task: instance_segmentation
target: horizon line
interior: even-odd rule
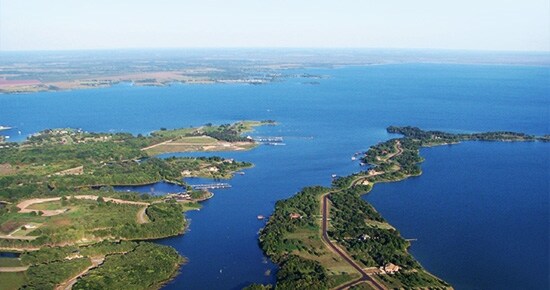
[[[220,47],[209,46],[199,47],[189,46],[187,47],[137,47],[115,48],[83,48],[51,49],[0,49],[0,53],[12,53],[57,52],[114,51],[141,51],[162,50],[166,51],[171,50],[252,50],[302,50],[335,51],[339,50],[343,51],[348,50],[395,51],[414,51],[467,52],[477,52],[512,53],[535,53],[550,54],[550,50],[538,50],[506,49],[485,49],[463,48],[423,48],[413,47],[409,48],[399,47],[340,47],[290,46],[286,47],[280,46],[241,46],[234,46]]]

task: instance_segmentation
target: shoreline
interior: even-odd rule
[[[413,177],[419,177],[423,173],[419,165],[426,160],[419,154],[422,148],[456,144],[468,141],[491,141],[495,142],[508,141],[521,142],[546,141],[540,137],[511,132],[493,132],[469,134],[452,134],[439,131],[424,131],[415,127],[395,127],[391,126],[387,128],[388,133],[397,133],[403,136],[384,141],[370,147],[360,161],[372,166],[369,170],[334,179],[331,187],[307,187],[289,198],[277,202],[274,211],[265,227],[260,232],[259,242],[265,254],[284,271],[294,271],[296,278],[303,274],[296,268],[284,269],[293,255],[301,259],[303,264],[314,263],[323,269],[322,274],[337,277],[332,264],[327,262],[324,252],[317,254],[317,246],[310,241],[312,235],[304,225],[311,226],[313,222],[317,223],[316,213],[311,212],[311,200],[321,196],[321,206],[317,202],[315,206],[320,207],[322,214],[322,226],[321,237],[326,247],[330,246],[362,276],[357,279],[349,279],[334,288],[339,289],[365,282],[375,276],[364,271],[363,266],[374,266],[381,269],[380,275],[385,274],[387,265],[393,265],[391,269],[403,274],[397,278],[390,275],[376,281],[381,282],[383,286],[375,284],[376,288],[441,287],[447,289],[452,289],[451,285],[427,270],[410,253],[411,242],[403,237],[362,197],[370,192],[377,183],[399,182]],[[355,221],[348,214],[363,207],[369,207],[363,214],[375,221],[382,221],[394,229],[395,238],[381,234],[385,229],[374,226],[357,240],[354,235],[370,227],[367,222]],[[395,245],[382,252],[369,252],[379,246],[375,238],[381,236],[385,239],[395,240]],[[292,285],[294,279],[288,272],[286,277],[278,278],[275,285]],[[325,277],[323,281],[311,282],[299,281],[308,285],[327,285],[331,280]],[[331,200],[331,208],[337,208],[331,215],[327,209],[328,203],[327,199]],[[306,222],[292,222],[295,216],[306,219]],[[288,222],[288,206],[293,211]],[[331,220],[332,228],[328,233],[328,220]],[[304,231],[309,238],[302,235],[295,235]],[[302,245],[296,249],[295,244]],[[401,257],[402,253],[409,258]],[[405,279],[409,274],[413,277]],[[337,248],[343,250],[338,253]]]

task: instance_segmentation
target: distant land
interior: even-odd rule
[[[297,75],[288,70],[309,67],[330,67],[403,63],[487,64],[532,65],[550,65],[550,52],[487,52],[481,51],[365,49],[172,49],[163,50],[117,50],[71,51],[17,52],[0,52],[0,93],[20,93],[106,87],[121,83],[129,83],[140,86],[163,86],[175,83],[200,84],[219,83],[233,83],[262,84],[293,77],[320,78],[324,76]],[[316,84],[310,80],[308,84]]]

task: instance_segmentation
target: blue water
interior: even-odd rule
[[[331,174],[346,175],[360,170],[359,164],[350,160],[353,154],[392,136],[384,132],[388,125],[415,125],[423,128],[465,132],[503,130],[519,131],[534,134],[549,134],[550,74],[549,67],[401,64],[333,69],[308,69],[295,72],[328,75],[317,85],[303,84],[304,79],[293,79],[265,85],[174,85],[170,87],[134,87],[123,85],[102,89],[16,95],[0,95],[0,124],[18,127],[6,132],[15,141],[44,128],[74,127],[92,131],[128,131],[134,133],[147,133],[161,127],[173,128],[208,123],[224,123],[247,119],[276,119],[280,126],[259,128],[255,135],[284,136],[286,146],[262,146],[252,151],[221,153],[217,155],[253,162],[257,166],[230,180],[232,188],[214,191],[216,197],[205,202],[202,210],[186,213],[192,223],[186,235],[158,241],[172,246],[189,259],[178,277],[165,288],[170,289],[238,289],[251,282],[265,283],[274,281],[275,266],[265,259],[257,243],[257,232],[265,224],[255,216],[270,214],[276,201],[290,196],[306,185],[330,185]],[[407,237],[418,238],[410,249],[426,268],[461,289],[501,289],[508,285],[518,285],[522,288],[541,289],[548,287],[548,192],[550,143],[468,143],[449,147],[430,148],[421,152],[427,160],[423,165],[424,175],[403,182],[379,186],[366,198]],[[140,187],[143,192],[171,192],[168,184]]]
[[[436,275],[442,277],[458,289],[546,289],[549,285],[549,223],[550,163],[549,144],[533,143],[513,143],[469,142],[463,144],[425,149],[420,153],[427,159],[422,165],[424,174],[418,178],[412,178],[398,183],[377,185],[366,198],[407,238],[416,238],[411,250],[414,256]]]

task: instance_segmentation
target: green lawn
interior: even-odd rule
[[[211,137],[205,136],[197,136],[195,137],[182,137],[175,140],[173,141],[176,143],[180,143],[180,142],[184,143],[201,144],[212,144],[217,142],[219,141]]]
[[[12,258],[0,257],[0,267],[18,267],[23,266],[23,264],[19,258]]]
[[[199,128],[179,128],[181,129],[163,130],[153,131],[152,135],[164,138],[174,138],[187,135],[190,134],[198,129]]]
[[[69,207],[66,205],[62,205],[61,201],[53,201],[51,202],[39,203],[31,205],[28,207],[29,209],[42,210],[53,210],[66,209]]]

